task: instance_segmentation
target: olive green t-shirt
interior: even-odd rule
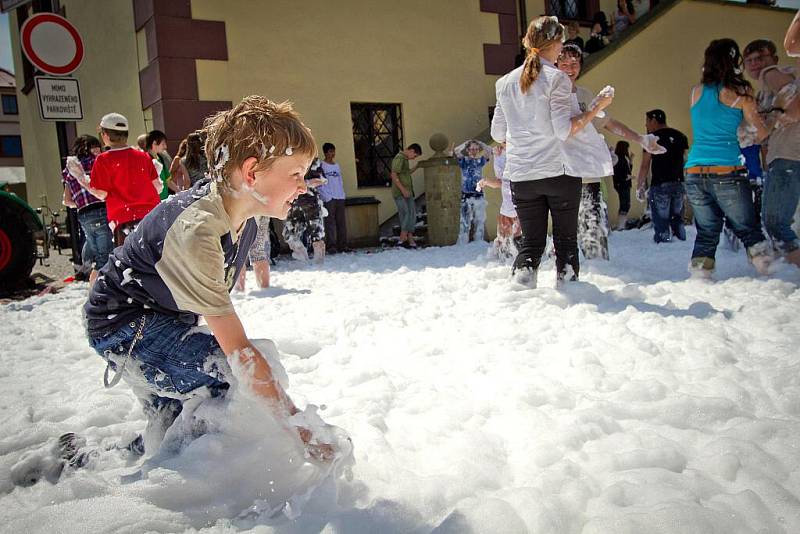
[[[394,157],[391,167],[392,172],[396,173],[400,182],[411,194],[412,198],[414,197],[413,183],[408,158],[401,152]],[[392,193],[394,198],[403,197],[402,193],[395,183],[392,181]]]

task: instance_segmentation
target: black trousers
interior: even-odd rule
[[[333,199],[323,204],[328,212],[328,214],[324,221],[326,246],[329,249],[338,249],[339,252],[347,249],[347,233],[345,215],[345,199]]]
[[[562,279],[567,273],[567,266],[571,267],[576,279],[579,273],[579,258],[577,240],[578,214],[581,196],[581,178],[564,175],[544,179],[518,182],[511,182],[512,196],[518,215],[522,232],[522,243],[517,257],[514,263],[514,269],[523,268],[538,269],[546,244],[549,214],[553,217],[553,239],[556,256],[557,275]]]

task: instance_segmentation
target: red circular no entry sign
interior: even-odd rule
[[[50,13],[39,13],[31,17],[24,22],[20,31],[21,41],[21,47],[25,55],[34,66],[47,74],[65,76],[76,70],[81,63],[84,56],[84,47],[80,35],[74,26],[64,18],[58,15]]]

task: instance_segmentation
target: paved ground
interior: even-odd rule
[[[74,275],[74,269],[71,260],[71,253],[70,249],[64,249],[60,255],[57,250],[52,251],[50,257],[42,261],[37,260],[31,272],[31,281],[27,287],[21,288],[10,295],[6,294],[0,294],[0,305],[11,301],[22,300],[32,296],[56,292],[63,288],[67,284],[64,280]]]
[[[51,256],[47,259],[41,265],[38,259],[32,271],[32,275],[40,274],[55,281],[61,282],[66,278],[74,274],[74,269],[71,260],[71,249],[63,249],[60,255],[57,251],[51,251]]]

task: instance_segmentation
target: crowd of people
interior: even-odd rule
[[[96,268],[84,310],[89,343],[107,364],[105,383],[110,387],[124,379],[141,401],[148,418],[148,430],[125,446],[138,455],[157,446],[174,422],[208,398],[223,397],[235,383],[268,400],[276,415],[286,420],[299,411],[247,335],[229,294],[251,261],[260,287],[269,285],[269,218],[286,219],[284,234],[295,256],[306,261],[309,246],[319,262],[327,249],[348,250],[343,214],[344,189],[333,143],[322,144],[323,161],[316,159],[317,143],[290,104],[253,96],[207,119],[203,129],[185,138],[175,159],[168,158],[163,132],[147,133],[140,150],[127,146],[128,120],[111,112],[100,120],[100,139],[82,136],[64,170],[65,203],[74,203]],[[615,96],[611,86],[594,95],[577,85],[583,56],[579,47],[564,43],[568,32],[555,16],[534,19],[524,36],[525,62],[496,82],[497,102],[491,125],[494,148],[472,139],[452,148],[462,173],[461,240],[483,239],[486,203],[483,187],[501,188],[502,196],[495,253],[513,260],[512,277],[519,283],[535,288],[551,219],[557,285],[580,278],[580,250],[586,258],[609,258],[607,216],[599,179],[613,174],[623,217],[628,209],[633,165],[630,142],[643,148],[636,189],[643,192],[647,175],[656,243],[687,238],[682,219],[683,187],[692,207],[697,235],[688,269],[706,278],[714,271],[716,248],[725,223],[742,242],[755,269],[764,274],[779,255],[800,267],[800,241],[790,226],[800,195],[800,107],[795,69],[778,66],[774,45],[767,41],[750,42],[743,56],[733,39],[715,39],[706,48],[700,83],[687,94],[694,139],[690,147],[686,135],[668,126],[666,112],[657,108],[644,113],[647,132],[642,135],[608,115]],[[422,154],[421,146],[413,143],[396,155],[391,166],[392,193],[399,212],[402,244],[415,248],[416,205],[410,163]],[[334,452],[307,428],[292,428],[313,459],[326,462]],[[87,460],[73,435],[60,441],[64,460],[77,468]],[[774,250],[756,214],[751,174],[763,179],[763,220]],[[798,18],[785,38],[788,52],[798,54]],[[598,129],[623,136],[612,154]],[[755,159],[745,166],[743,149],[756,145]],[[743,76],[742,65],[759,82],[757,93]],[[482,171],[492,160],[496,177],[482,179]],[[246,379],[231,380],[232,366],[243,370]],[[202,316],[209,330],[195,328]]]
[[[577,44],[567,41],[567,31],[555,17],[543,17],[531,24],[523,42],[527,51],[525,63],[496,82],[497,100],[491,131],[494,141],[505,145],[506,159],[502,176],[510,181],[510,190],[522,230],[512,271],[519,282],[535,286],[537,273],[546,244],[548,219],[552,219],[552,230],[558,283],[579,278],[579,249],[585,258],[609,258],[607,241],[608,225],[599,179],[613,174],[613,185],[619,196],[619,227],[624,229],[630,205],[634,162],[629,143],[634,141],[644,149],[636,182],[637,196],[646,199],[652,217],[655,243],[686,239],[684,220],[684,198],[688,198],[697,232],[689,270],[694,275],[709,278],[714,271],[716,250],[724,224],[745,247],[749,259],[760,274],[768,274],[772,262],[780,255],[788,262],[800,266],[798,238],[791,226],[800,195],[800,163],[799,98],[795,98],[798,86],[795,68],[778,66],[775,44],[765,40],[751,42],[742,55],[735,40],[716,39],[706,48],[700,84],[691,90],[692,146],[684,133],[668,126],[666,113],[660,109],[645,111],[646,134],[640,134],[609,116],[606,109],[614,101],[613,89],[607,87],[595,96],[576,85],[584,55]],[[610,158],[598,129],[604,129],[621,137]],[[758,84],[757,90],[744,78],[742,66]]]
[[[128,145],[129,124],[125,117],[117,113],[109,113],[101,119],[98,130],[100,139],[90,135],[80,135],[74,142],[62,174],[64,189],[62,204],[76,210],[83,242],[81,250],[82,268],[86,268],[88,280],[92,283],[114,247],[121,246],[125,238],[154,207],[171,196],[194,187],[209,175],[208,160],[205,152],[206,134],[204,130],[192,132],[181,141],[175,157],[168,154],[166,134],[157,129],[137,137],[137,148]],[[283,238],[296,260],[309,261],[308,248],[313,249],[313,260],[318,263],[324,262],[325,253],[349,252],[345,219],[345,195],[341,169],[335,159],[335,145],[326,142],[323,146],[324,160],[315,159],[306,176],[307,191],[295,200],[283,227]],[[268,287],[271,256],[271,218],[259,218],[256,242],[249,255],[248,264],[254,269],[259,287]],[[244,291],[244,272],[235,287]]]

